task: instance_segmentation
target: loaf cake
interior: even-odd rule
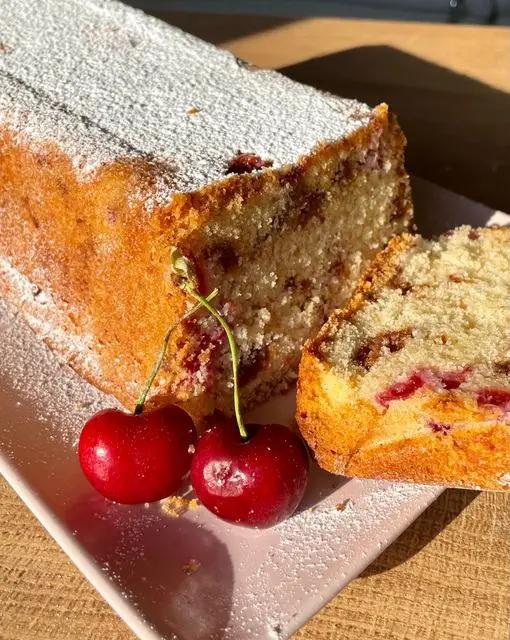
[[[338,474],[510,491],[510,228],[476,229],[464,226],[433,241],[406,234],[396,238],[376,257],[351,300],[342,310],[335,311],[318,334],[305,347],[299,373],[297,418],[301,431],[323,468]]]
[[[247,406],[295,380],[302,342],[321,326],[327,313],[347,299],[367,262],[392,236],[407,229],[412,214],[408,181],[403,162],[405,139],[385,104],[372,108],[352,100],[339,98],[289,80],[275,72],[260,69],[138,11],[107,0],[55,0],[38,4],[24,0],[4,0],[0,5],[0,292],[20,308],[35,331],[82,375],[131,408],[152,367],[169,324],[181,316],[191,303],[171,278],[170,251],[175,246],[195,264],[204,292],[220,287],[216,305],[234,326],[239,347],[242,401]],[[152,391],[152,403],[178,402],[196,414],[232,407],[228,348],[214,320],[201,314],[185,322],[173,336],[164,366]]]

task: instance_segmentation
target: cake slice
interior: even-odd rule
[[[54,0],[49,3],[7,0],[0,3],[1,42],[0,49],[0,291],[22,310],[32,327],[81,374],[131,408],[159,352],[167,327],[187,310],[189,302],[170,277],[170,250],[175,246],[197,265],[204,292],[220,287],[216,304],[235,327],[239,345],[243,403],[252,404],[295,379],[302,342],[319,328],[330,310],[346,301],[366,264],[391,236],[408,228],[411,215],[409,183],[403,164],[405,139],[385,104],[372,109],[353,100],[341,99],[291,81],[272,71],[260,70],[204,42],[121,4],[102,0]],[[163,368],[153,388],[153,403],[179,402],[197,415],[232,407],[228,348],[214,320],[201,315],[186,322],[174,335]]]
[[[510,491],[510,228],[475,229],[464,226],[431,241],[407,234],[396,238],[376,258],[346,308],[333,313],[316,338],[307,343],[300,368],[297,419],[300,429],[322,467],[337,474]]]

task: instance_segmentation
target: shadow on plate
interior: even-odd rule
[[[469,224],[473,226],[487,225],[490,219],[492,224],[508,224],[508,220],[502,221],[505,216],[499,214],[496,222],[493,209],[477,202],[454,194],[445,189],[420,178],[412,177],[412,184],[415,220],[419,232],[426,237],[436,236],[450,229],[463,224]]]
[[[388,46],[366,46],[314,58],[279,70],[294,79],[343,96],[357,98],[372,105],[387,101],[396,113],[408,139],[407,166],[411,172],[454,191],[504,211],[510,211],[510,191],[507,186],[510,170],[510,95],[468,77]]]
[[[416,521],[397,538],[361,575],[365,577],[382,573],[407,561],[420,551],[432,540],[454,521],[471,502],[476,499],[480,492],[476,491],[453,489],[447,489],[437,500],[426,509]]]
[[[67,511],[66,522],[80,542],[98,562],[108,578],[118,585],[125,596],[146,618],[163,638],[177,637],[181,640],[214,640],[222,638],[230,620],[234,576],[232,562],[227,547],[205,528],[185,517],[175,518],[161,517],[158,505],[128,507],[111,503],[91,491],[78,497]]]
[[[311,458],[310,463],[310,473],[307,488],[304,496],[296,512],[296,515],[312,507],[316,506],[322,501],[342,486],[346,484],[351,479],[341,476],[337,476],[323,470]]]

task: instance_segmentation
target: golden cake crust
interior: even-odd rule
[[[379,253],[359,285],[357,291],[344,309],[334,312],[316,337],[308,341],[304,349],[299,372],[296,418],[300,429],[321,467],[331,472],[349,476],[497,490],[510,490],[510,425],[493,406],[478,406],[474,400],[451,391],[436,392],[427,390],[400,412],[384,412],[359,394],[355,374],[340,376],[324,356],[324,350],[340,325],[373,299],[374,291],[386,285],[398,275],[399,255],[414,244],[413,235],[403,235],[393,239],[385,250]],[[453,423],[466,425],[451,431],[446,438],[440,433],[417,431],[410,428],[424,409],[440,425]],[[510,233],[509,229],[491,229],[491,233],[507,238]]]
[[[172,181],[168,168],[149,159],[122,159],[103,167],[85,181],[78,178],[69,157],[55,144],[24,144],[6,125],[0,126],[0,173],[3,185],[1,197],[0,252],[4,260],[0,275],[0,292],[22,310],[33,329],[81,375],[117,398],[125,406],[132,407],[153,365],[167,328],[187,309],[185,296],[173,283],[169,269],[169,248],[176,245],[186,254],[198,256],[208,242],[201,230],[227,211],[241,216],[244,208],[263,193],[270,194],[285,189],[306,190],[308,182],[316,180],[316,167],[332,158],[343,158],[386,130],[401,166],[402,186],[394,206],[404,225],[412,210],[408,182],[403,166],[404,137],[385,104],[374,109],[369,125],[358,130],[345,139],[319,145],[314,153],[299,160],[296,165],[249,174],[229,176],[194,193],[176,193],[167,204],[147,211],[146,204],[157,180]],[[169,348],[169,353],[152,394],[152,403],[180,402],[196,415],[208,414],[217,404],[217,400],[207,393],[193,394],[185,378],[186,362],[193,357],[200,337],[190,333],[191,324],[183,324],[175,333]],[[203,361],[213,357],[213,349],[200,354]]]

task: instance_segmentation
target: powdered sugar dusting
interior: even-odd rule
[[[15,268],[11,264],[7,258],[0,256],[0,281],[4,282],[7,287],[14,290],[14,297],[22,307],[28,323],[44,342],[48,341],[54,349],[62,355],[63,361],[70,362],[79,360],[92,375],[100,376],[100,367],[94,347],[94,339],[92,335],[85,332],[74,332],[69,318],[72,312],[78,313],[77,309],[70,309],[70,303],[67,303],[65,312],[52,300],[50,283],[46,283],[45,291],[41,290]],[[55,317],[59,318],[61,322],[54,322]]]
[[[278,526],[275,531],[275,540],[264,560],[248,579],[247,593],[235,603],[238,619],[251,620],[243,627],[237,627],[236,632],[247,638],[257,637],[255,630],[261,627],[264,621],[269,624],[267,637],[280,637],[278,630],[285,630],[285,635],[299,627],[305,602],[316,601],[319,609],[326,585],[331,585],[333,594],[340,580],[344,585],[352,578],[353,564],[358,572],[372,561],[390,541],[391,514],[398,513],[412,519],[419,504],[425,505],[441,491],[436,488],[372,481],[356,481],[352,480],[316,507],[307,509]],[[339,492],[347,502],[343,510],[337,510]],[[338,565],[343,565],[346,570],[338,579]],[[281,607],[283,601],[292,603],[292,608]],[[253,619],[253,610],[259,614],[260,620]]]
[[[314,469],[302,512],[275,528],[264,531],[251,531],[221,522],[201,506],[175,519],[163,515],[159,504],[130,507],[108,503],[86,485],[77,465],[75,446],[82,425],[92,413],[117,403],[79,378],[39,342],[19,315],[4,302],[0,302],[0,342],[2,346],[2,370],[0,374],[0,398],[3,402],[4,418],[0,425],[0,449],[31,477],[30,483],[50,501],[52,509],[129,603],[143,612],[169,638],[175,629],[200,637],[229,639],[286,638],[314,611],[361,570],[379,551],[439,493],[441,489],[373,482],[345,481]],[[270,415],[277,421],[288,422],[293,413],[292,395],[270,401]],[[27,433],[23,422],[16,421],[17,405],[24,405],[30,423],[44,433]],[[188,577],[182,567],[193,557],[201,568]]]
[[[192,637],[252,640],[262,638],[281,639],[289,636],[354,577],[424,509],[443,489],[369,481],[339,480],[327,474],[311,477],[310,489],[319,489],[318,494],[307,494],[305,504],[310,506],[280,526],[266,531],[250,531],[221,522],[201,507],[174,520],[162,514],[160,505],[126,507],[106,502],[89,488],[80,473],[73,445],[85,418],[103,406],[113,406],[114,402],[77,377],[69,368],[60,364],[52,353],[38,341],[20,317],[7,304],[0,302],[0,399],[3,403],[0,424],[0,472],[5,473],[5,457],[21,471],[19,486],[36,494],[40,511],[46,513],[47,522],[56,518],[63,523],[62,543],[76,542],[89,553],[81,566],[96,586],[100,584],[93,570],[99,566],[108,584],[128,602],[131,615],[140,630],[144,615],[164,637]],[[428,204],[438,194],[433,220],[448,219],[459,206],[466,207],[466,201],[428,184],[419,188]],[[276,397],[258,409],[251,419],[291,422],[294,411],[292,395]],[[33,428],[32,411],[47,420],[45,432],[33,435],[36,447],[27,447],[27,426]],[[192,577],[184,575],[181,564],[195,557],[202,566]],[[484,208],[474,203],[481,223],[488,217]],[[18,419],[19,405],[26,405],[27,420]],[[510,483],[510,473],[499,477],[502,486]],[[350,500],[343,511],[335,506]],[[102,592],[109,595],[103,583]]]
[[[2,346],[2,372],[3,384],[9,388],[11,393],[23,398],[23,403],[34,405],[38,422],[48,425],[52,432],[52,438],[57,437],[70,444],[76,444],[81,428],[88,417],[103,408],[119,406],[116,400],[100,392],[75,374],[67,365],[57,359],[54,353],[44,344],[38,341],[23,319],[7,302],[0,298],[0,339]],[[59,339],[52,329],[52,339]]]
[[[254,153],[273,162],[275,167],[294,162],[322,141],[343,138],[368,122],[371,109],[353,100],[343,100],[289,80],[277,73],[240,64],[235,57],[140,12],[109,0],[4,0],[0,5],[0,40],[7,53],[0,53],[0,120],[10,125],[21,139],[37,146],[46,141],[56,142],[69,156],[80,177],[85,180],[99,167],[120,158],[142,158],[166,167],[167,179],[157,181],[155,203],[168,200],[173,192],[195,190],[213,181],[224,178],[229,163],[239,151]],[[191,115],[190,104],[197,109]]]

